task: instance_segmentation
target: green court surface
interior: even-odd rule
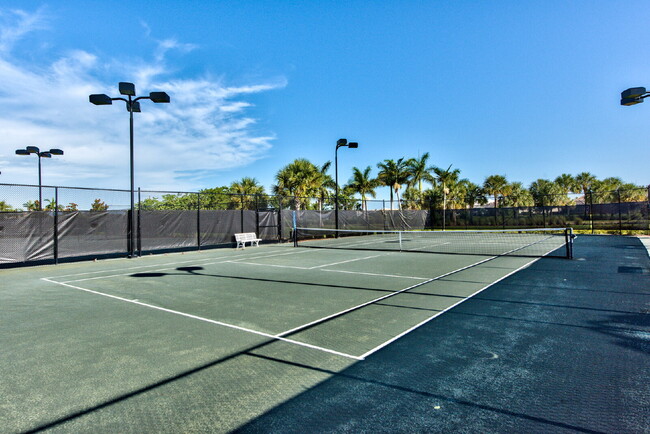
[[[294,248],[284,244],[242,249],[220,249],[208,251],[0,270],[0,396],[0,432],[228,432],[241,428],[352,367],[361,366],[374,355],[418,331],[455,306],[538,261],[532,258],[311,249]],[[541,259],[550,263],[576,263],[565,259]]]

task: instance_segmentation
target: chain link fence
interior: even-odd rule
[[[325,196],[318,198],[231,194],[224,188],[211,189],[200,192],[183,192],[139,190],[134,193],[135,213],[131,215],[129,190],[0,184],[0,265],[17,263],[50,262],[75,258],[122,256],[130,253],[129,234],[133,232],[136,254],[176,250],[234,246],[234,233],[254,232],[265,241],[281,242],[290,239],[293,226],[294,210],[298,227],[335,228],[334,198]],[[447,209],[426,201],[409,201],[363,200],[347,197],[339,197],[339,229],[402,230],[488,229],[497,227],[507,229],[568,227],[592,233],[650,233],[650,205],[648,189],[609,192],[588,192],[584,195],[541,198],[536,206],[503,206],[459,207],[451,200]],[[496,204],[513,202],[499,197]]]

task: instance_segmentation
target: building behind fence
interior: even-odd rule
[[[335,228],[333,198],[304,198],[267,195],[243,195],[229,194],[223,190],[205,193],[187,192],[137,191],[135,215],[131,216],[129,190],[41,186],[42,205],[38,203],[39,187],[31,185],[0,184],[0,265],[41,262],[56,262],[69,259],[126,255],[128,251],[128,224],[131,217],[136,231],[137,249],[140,254],[172,250],[195,249],[234,246],[234,233],[255,232],[265,241],[281,242],[290,239],[294,210],[299,227]],[[489,206],[444,210],[427,203],[376,201],[347,200],[340,204],[339,225],[340,229],[412,230],[495,229],[573,227],[576,231],[620,233],[650,233],[650,205],[648,189],[642,191],[597,193],[590,192],[573,200],[567,205],[504,207]],[[558,202],[549,197],[547,203]]]

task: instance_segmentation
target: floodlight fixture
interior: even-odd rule
[[[338,149],[341,147],[358,148],[358,142],[348,142],[346,138],[342,138],[337,141],[335,152],[335,229],[339,230],[339,223],[338,214],[339,208],[339,195],[338,172]],[[338,237],[338,232],[336,236]]]
[[[112,98],[107,95],[101,94],[90,95],[90,102],[96,105],[109,105],[116,100],[120,100],[126,102],[126,108],[129,113],[130,161],[130,193],[131,197],[130,206],[130,215],[128,219],[128,255],[131,259],[136,256],[135,247],[135,225],[134,221],[135,217],[135,207],[134,196],[135,192],[134,181],[134,140],[133,113],[137,113],[141,112],[140,104],[139,100],[148,99],[155,103],[170,103],[170,96],[164,92],[150,92],[148,96],[144,96],[136,97],[135,84],[127,82],[119,82],[118,87],[120,94],[127,97],[120,97]]]
[[[634,98],[622,98],[621,101],[621,105],[626,106],[630,106],[634,105],[645,102],[642,98],[636,97],[632,97]]]
[[[150,92],[149,97],[154,103],[170,103],[170,99],[169,95],[165,92]]]
[[[643,102],[646,97],[650,96],[650,93],[646,91],[646,87],[636,87],[627,89],[621,93],[621,97],[620,104],[624,106],[630,106],[638,104]]]
[[[97,105],[112,105],[112,100],[108,95],[104,94],[93,94],[89,96],[89,100],[92,104]]]
[[[134,96],[136,95],[135,87],[133,83],[125,82],[121,82],[118,84],[119,92],[121,95]]]
[[[41,162],[41,158],[52,158],[52,155],[63,155],[64,153],[62,149],[53,148],[48,151],[40,151],[39,147],[33,146],[29,146],[24,149],[18,149],[15,151],[16,155],[28,155],[35,154],[38,158],[38,177],[39,191],[38,210],[42,212],[42,177]]]
[[[621,97],[622,99],[629,98],[634,98],[639,97],[645,94],[646,92],[646,88],[644,87],[636,87],[634,88],[630,88],[622,92],[621,93]]]

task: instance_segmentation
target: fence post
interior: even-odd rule
[[[617,190],[617,201],[618,207],[619,227],[619,235],[622,235],[622,223],[621,204],[621,197],[620,190]]]
[[[136,243],[137,248],[138,252],[138,256],[142,256],[142,252],[141,231],[141,190],[139,186],[138,188],[138,201],[137,220]]]
[[[201,205],[200,198],[200,194],[202,193],[197,192],[197,243],[197,247],[199,251],[201,248],[201,235],[200,216]]]
[[[647,193],[647,215],[646,215],[648,226],[647,224],[648,229],[648,233],[650,236],[650,185],[648,185],[646,193]]]
[[[241,209],[240,216],[240,220],[241,232],[244,232],[244,196],[242,195],[240,195]]]
[[[590,189],[588,192],[589,198],[589,206],[588,210],[589,214],[589,220],[591,229],[591,233],[594,234],[595,232],[593,217],[593,193]]]
[[[278,219],[277,217],[278,225],[278,242],[282,242],[282,228],[283,230],[282,221],[282,207],[283,197],[281,196],[276,196],[278,199]]]
[[[254,196],[254,204],[256,220],[256,233],[259,239],[260,236],[259,215],[259,206],[258,195],[257,192]]]
[[[58,187],[55,187],[54,220],[53,246],[53,251],[54,261],[55,265],[58,264]]]

